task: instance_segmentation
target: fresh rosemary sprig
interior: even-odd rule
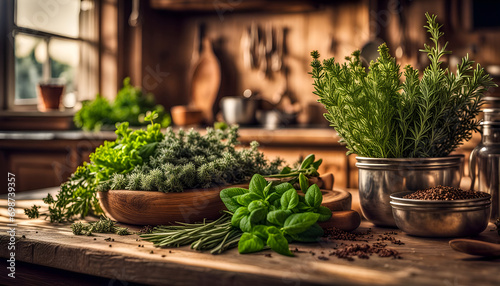
[[[209,250],[213,254],[219,254],[228,249],[236,247],[243,232],[238,229],[231,226],[232,213],[228,212],[224,212],[222,216],[215,221],[209,222],[205,220],[201,223],[190,224],[184,223],[177,223],[180,225],[164,226],[158,226],[153,229],[152,233],[148,234],[142,234],[141,238],[146,241],[153,242],[155,246],[162,247],[178,247],[187,245],[191,245],[191,249],[202,250]]]
[[[379,48],[379,59],[371,62],[368,73],[361,64],[359,51],[355,51],[342,66],[332,58],[319,62],[319,54],[316,50],[311,53],[313,60],[311,64],[315,90],[314,92],[327,110],[325,117],[337,131],[349,150],[348,154],[354,153],[360,156],[382,158],[441,157],[446,156],[458,147],[462,142],[471,139],[473,131],[478,130],[479,123],[476,118],[483,102],[483,95],[489,87],[496,86],[489,75],[478,64],[474,70],[474,62],[465,56],[454,74],[447,68],[443,68],[441,58],[450,52],[446,50],[447,44],[440,46],[439,41],[443,34],[440,30],[441,26],[436,21],[436,16],[427,14],[427,30],[430,34],[433,45],[424,45],[422,52],[426,52],[431,64],[423,71],[422,79],[419,79],[419,71],[408,65],[404,69],[405,80],[401,81],[400,67],[389,53],[388,47],[383,43]]]

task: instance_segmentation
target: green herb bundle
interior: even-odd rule
[[[209,250],[213,255],[237,246],[240,253],[249,253],[256,252],[269,248],[283,255],[294,256],[289,249],[288,243],[293,241],[306,242],[317,242],[323,234],[323,229],[316,223],[331,219],[332,213],[330,209],[321,205],[323,197],[319,187],[314,184],[310,186],[307,177],[303,174],[298,175],[300,188],[306,195],[299,195],[293,186],[287,182],[276,185],[276,181],[267,182],[263,176],[256,174],[251,179],[248,189],[235,187],[223,189],[220,193],[221,199],[229,211],[224,213],[220,218],[212,222],[205,222],[194,224],[180,223],[174,226],[161,226],[155,227],[152,233],[140,235],[142,239],[152,242],[159,247],[176,247],[188,245],[197,250]]]
[[[311,64],[313,68],[311,74],[314,80],[315,93],[327,110],[325,117],[337,131],[349,150],[347,154],[354,153],[363,157],[385,158],[445,157],[464,141],[469,140],[473,131],[477,130],[479,123],[476,117],[479,113],[483,95],[489,87],[496,86],[489,75],[479,65],[474,69],[474,62],[465,56],[454,74],[447,68],[443,68],[441,58],[450,52],[446,50],[447,44],[441,46],[438,41],[443,34],[440,30],[441,26],[436,22],[436,16],[427,14],[427,31],[431,34],[432,46],[425,44],[422,52],[427,53],[430,63],[419,80],[419,71],[408,65],[404,69],[405,81],[401,80],[400,67],[389,53],[388,47],[383,43],[379,48],[379,58],[371,63],[367,73],[360,60],[360,52],[356,51],[346,58],[347,63],[341,64],[337,63],[334,58],[326,59],[321,64],[317,50],[311,53],[313,60]]]
[[[111,189],[142,190],[168,192],[180,192],[184,189],[193,188],[206,188],[218,185],[225,185],[239,183],[249,180],[253,174],[272,174],[277,173],[282,161],[278,159],[271,162],[267,161],[258,149],[258,143],[254,141],[250,144],[250,148],[237,149],[238,141],[238,128],[234,126],[225,131],[208,128],[205,136],[194,130],[187,131],[180,130],[176,133],[171,128],[167,129],[165,139],[158,144],[149,161],[142,165],[138,165],[127,174],[116,173],[112,175],[110,181],[100,189]]]
[[[48,213],[43,214],[53,222],[73,221],[77,216],[84,217],[90,214],[98,215],[102,213],[96,194],[100,191],[116,189],[143,190],[169,192],[179,192],[187,188],[205,187],[238,183],[249,180],[254,173],[275,174],[282,163],[280,159],[269,162],[259,150],[257,142],[251,142],[251,148],[237,149],[238,139],[237,126],[225,131],[208,128],[205,136],[193,130],[186,132],[182,130],[176,133],[170,127],[164,135],[159,124],[152,121],[158,117],[155,111],[146,115],[145,120],[152,122],[146,129],[131,130],[127,122],[117,125],[117,139],[111,142],[107,141],[90,155],[90,162],[78,167],[68,180],[62,184],[59,192],[54,199],[50,194],[43,200],[48,206]],[[31,219],[40,217],[38,205],[24,211]]]
[[[249,189],[239,188],[230,188],[222,190],[220,194],[222,200],[229,211],[234,212],[231,222],[232,226],[240,229],[243,233],[238,244],[239,253],[250,253],[263,250],[266,246],[283,255],[293,256],[288,247],[288,243],[292,241],[307,242],[316,242],[323,234],[323,230],[316,222],[321,221],[326,221],[331,218],[331,210],[321,205],[322,201],[322,193],[316,184],[309,186],[304,175],[300,176],[301,186],[305,196],[299,195],[293,186],[289,183],[284,183],[274,186],[272,182],[267,182],[261,175],[255,174],[249,184]]]
[[[128,123],[117,124],[117,139],[111,142],[107,141],[99,147],[90,156],[90,163],[85,163],[74,172],[66,182],[62,184],[55,199],[50,194],[43,200],[45,204],[49,204],[48,213],[44,214],[52,222],[72,221],[77,216],[85,217],[89,214],[93,214],[98,215],[102,213],[96,194],[97,190],[106,186],[113,174],[123,174],[131,171],[136,165],[140,165],[149,160],[150,156],[154,151],[158,143],[162,141],[165,137],[161,130],[161,125],[153,122],[157,117],[156,111],[146,114],[145,120],[151,121],[146,130],[139,129],[135,130],[128,128]],[[31,219],[40,217],[39,206],[34,206],[24,211]]]
[[[82,107],[75,115],[73,119],[76,126],[85,130],[99,130],[104,126],[108,126],[113,127],[116,123],[123,122],[128,122],[132,126],[140,126],[149,124],[145,118],[147,111],[155,111],[159,116],[159,122],[162,127],[166,127],[170,125],[170,116],[165,111],[163,106],[155,104],[154,98],[152,94],[144,94],[141,89],[130,84],[130,78],[128,77],[123,80],[123,86],[119,91],[114,101],[110,101],[98,94],[95,99],[91,101],[84,101]]]

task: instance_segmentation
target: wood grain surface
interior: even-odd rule
[[[287,257],[268,251],[245,255],[238,254],[236,248],[218,256],[195,251],[188,247],[165,249],[156,248],[149,242],[141,241],[138,235],[119,236],[114,234],[96,234],[92,236],[76,236],[71,233],[70,224],[51,224],[43,219],[27,220],[23,213],[23,208],[30,206],[34,203],[41,204],[41,200],[26,196],[22,200],[20,195],[16,203],[16,242],[15,256],[18,261],[102,277],[109,278],[109,285],[125,285],[130,282],[159,285],[426,285],[500,285],[500,277],[498,273],[500,266],[500,258],[479,258],[455,251],[448,245],[449,239],[428,239],[409,236],[398,230],[374,227],[371,223],[363,221],[357,232],[372,231],[373,237],[368,239],[371,244],[388,232],[397,231],[395,237],[405,244],[399,245],[388,243],[388,247],[398,251],[403,259],[382,258],[375,255],[367,259],[356,258],[350,261],[327,255],[342,244],[352,243],[347,241],[333,241],[318,243],[301,244],[291,243],[291,249],[298,248],[302,252],[296,252],[294,257]],[[6,258],[10,255],[6,246],[10,239],[8,235],[7,201],[3,198],[0,202],[0,257]],[[500,238],[491,223],[486,230],[474,239],[500,243]],[[20,285],[23,274],[19,272],[15,281],[9,280],[4,269],[0,278],[0,284],[13,285]],[[138,231],[138,227],[130,226],[131,230]]]

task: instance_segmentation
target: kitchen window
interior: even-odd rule
[[[65,90],[62,100],[63,105],[68,108],[74,107],[77,102],[94,97],[97,92],[98,86],[98,20],[96,0],[10,0],[1,4],[4,29],[8,33],[2,38],[4,50],[6,66],[3,77],[4,85],[4,110],[36,110],[37,102],[37,84],[56,79],[60,83],[65,83]]]

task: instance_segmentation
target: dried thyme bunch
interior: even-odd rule
[[[167,129],[165,139],[158,144],[154,152],[147,163],[135,167],[129,174],[114,174],[109,182],[99,187],[100,190],[118,189],[137,190],[154,190],[164,192],[179,192],[187,188],[205,188],[217,185],[226,185],[248,181],[253,174],[257,173],[265,175],[279,173],[278,169],[283,161],[279,159],[268,163],[263,154],[259,151],[257,142],[252,142],[249,148],[237,150],[238,140],[238,127],[233,127],[225,131],[208,128],[205,136],[194,130],[187,131],[179,130],[176,134],[171,128]]]
[[[91,222],[87,224],[80,222],[73,223],[71,226],[72,232],[76,235],[82,235],[84,234],[89,236],[93,233],[115,233],[119,235],[129,235],[130,233],[127,228],[121,227],[116,226],[114,221],[104,216],[101,216],[99,221]]]
[[[483,94],[489,87],[496,86],[489,75],[478,64],[475,70],[472,62],[467,56],[463,58],[455,73],[441,66],[443,55],[451,53],[446,50],[447,43],[441,47],[438,40],[443,34],[440,30],[441,26],[436,22],[436,16],[426,13],[428,26],[424,26],[430,34],[433,46],[425,44],[422,52],[426,52],[431,63],[423,72],[422,78],[419,80],[419,71],[408,65],[404,68],[405,81],[401,81],[400,67],[389,53],[388,47],[383,43],[379,48],[379,59],[371,62],[368,73],[361,64],[359,51],[355,51],[352,56],[346,58],[347,62],[341,65],[333,58],[324,60],[322,65],[319,59],[319,54],[316,50],[311,53],[313,60],[311,64],[313,68],[311,74],[314,80],[315,94],[320,97],[318,101],[324,105],[328,112],[325,117],[337,131],[351,153],[366,157],[385,158],[445,157],[464,141],[469,140],[473,131],[478,129],[479,122],[476,118],[480,110]]]

